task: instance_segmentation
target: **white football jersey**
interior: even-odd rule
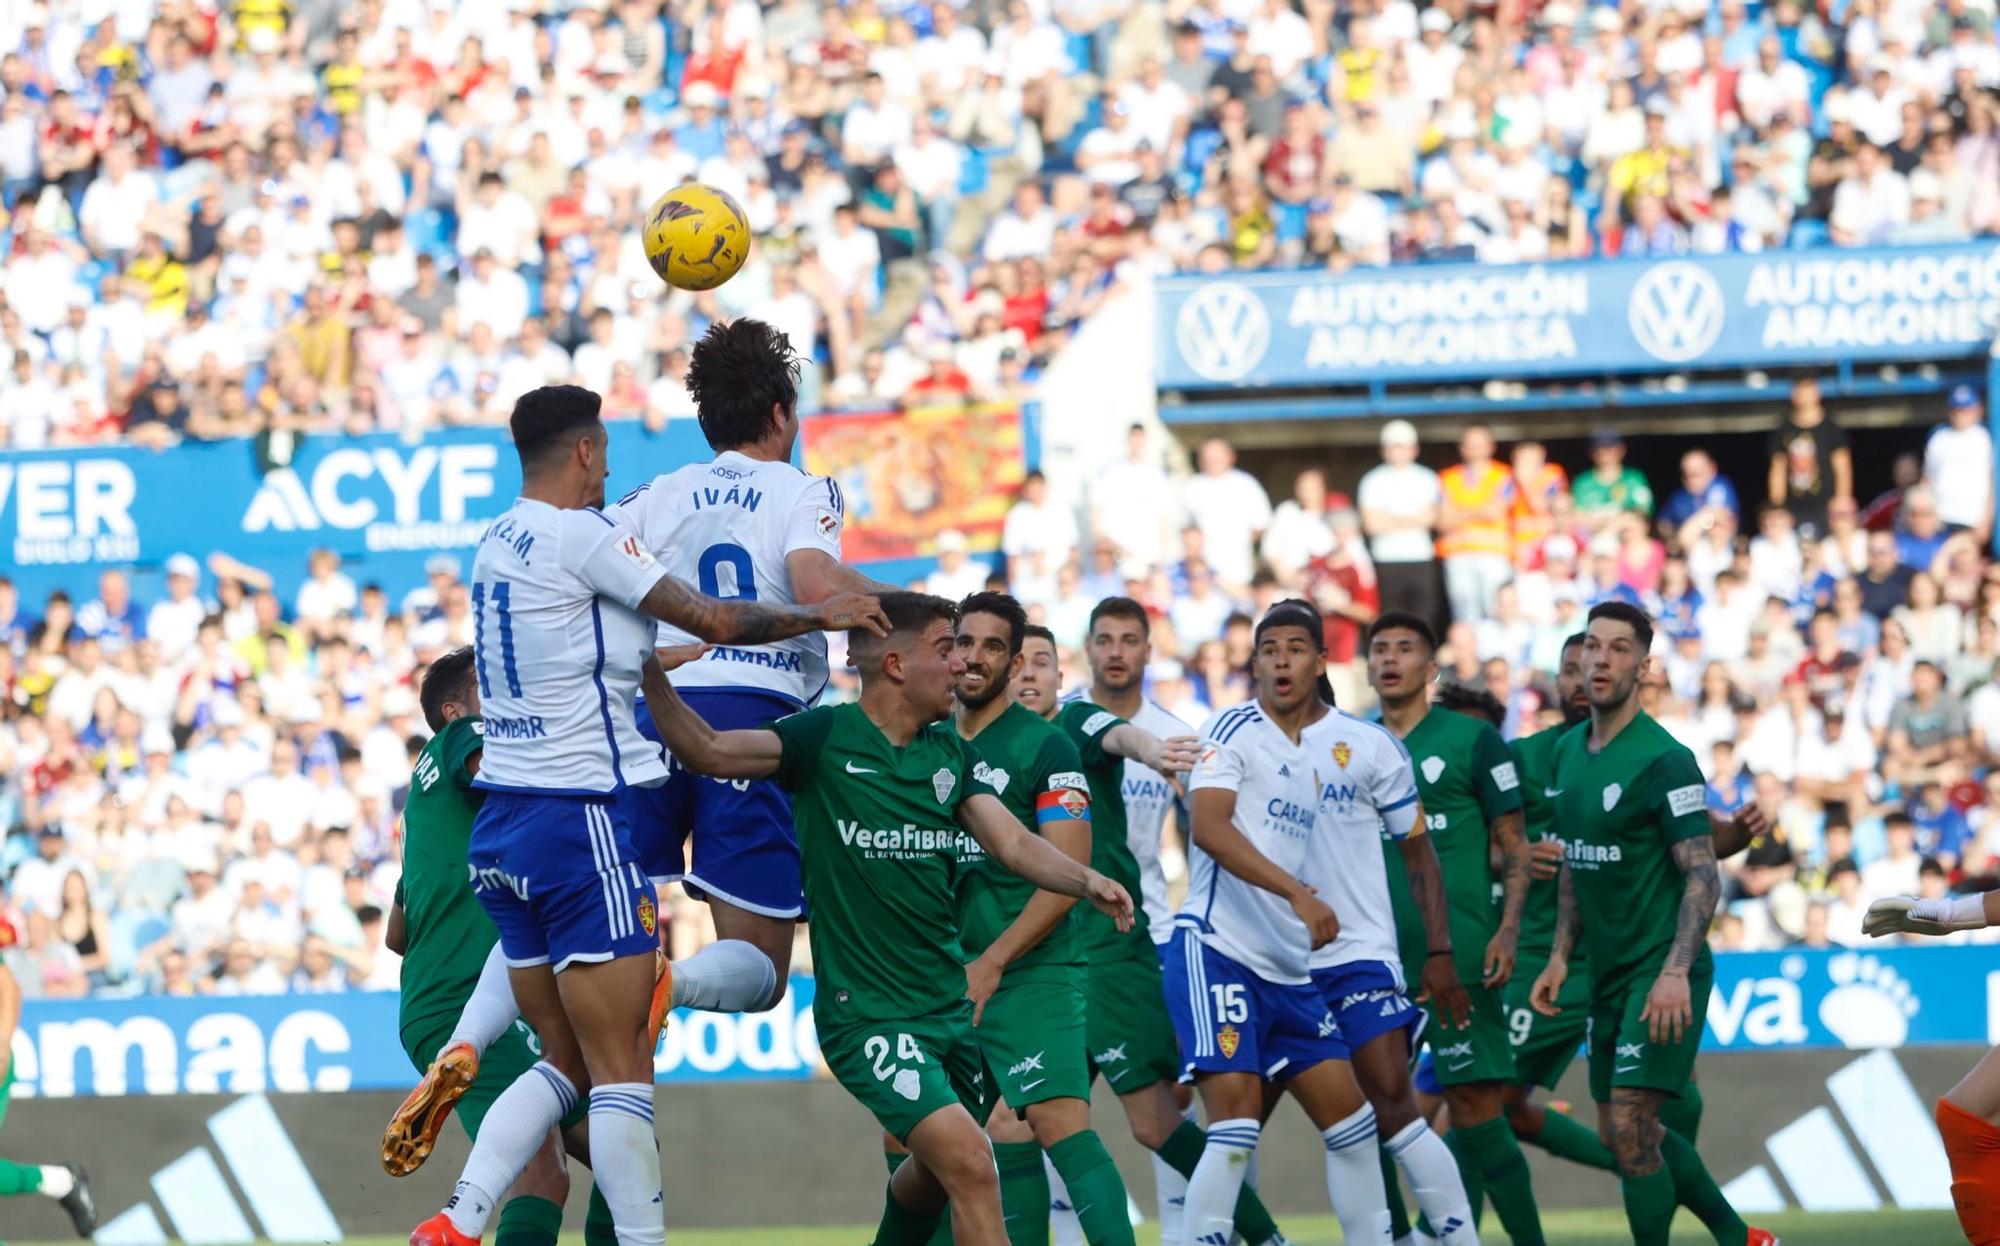
[[[1315,833],[1310,844],[1306,879],[1334,910],[1341,926],[1337,939],[1311,953],[1310,964],[1315,970],[1365,960],[1400,964],[1395,925],[1387,883],[1381,836],[1384,825],[1399,841],[1411,831],[1418,798],[1412,762],[1400,740],[1382,726],[1335,709],[1301,733],[1315,760],[1321,779]]]
[[[1140,869],[1142,895],[1137,898],[1148,918],[1150,934],[1157,943],[1165,944],[1172,936],[1172,917],[1167,898],[1167,884],[1160,858],[1160,844],[1167,817],[1181,802],[1165,776],[1135,760],[1125,759],[1122,787],[1127,819],[1128,845]],[[1150,699],[1143,699],[1137,712],[1128,721],[1162,739],[1192,734],[1192,727]],[[1081,699],[1087,694],[1081,690],[1064,695],[1063,702]]]
[[[758,460],[727,450],[710,462],[693,464],[658,477],[622,498],[611,510],[628,516],[648,547],[668,572],[716,598],[782,605],[796,604],[785,560],[794,550],[819,549],[839,559],[844,503],[838,486],[829,478],[810,476],[788,463]],[[808,634],[759,646],[716,646],[701,660],[682,665],[669,678],[680,689],[744,689],[776,694],[803,707],[815,704],[828,683],[827,648],[823,633]],[[658,628],[659,644],[672,645],[695,641],[690,634],[663,622]]]
[[[1306,876],[1320,788],[1314,753],[1303,739],[1296,745],[1267,719],[1255,701],[1214,715],[1202,729],[1202,757],[1190,776],[1189,793],[1207,789],[1233,790],[1237,797],[1233,824],[1271,863],[1302,881]],[[1191,886],[1175,922],[1193,928],[1204,943],[1271,982],[1297,984],[1309,982],[1310,932],[1284,899],[1227,873],[1197,846],[1191,845]]]
[[[620,785],[654,786],[667,776],[660,750],[638,734],[633,711],[643,663],[653,646],[653,621],[635,610],[665,573],[632,527],[596,509],[561,510],[540,501],[520,499],[485,531],[473,560],[471,585],[477,677],[484,721],[484,745],[477,786],[559,794],[607,794]]]

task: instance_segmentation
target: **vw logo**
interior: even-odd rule
[[[1724,327],[1726,308],[1720,286],[1704,268],[1690,262],[1671,261],[1649,268],[1635,284],[1628,302],[1628,323],[1638,343],[1646,352],[1667,363],[1681,363],[1696,359],[1708,351],[1718,339]]]
[[[1263,361],[1270,344],[1270,321],[1263,304],[1251,291],[1235,283],[1224,282],[1203,286],[1183,303],[1177,316],[1176,341],[1182,357],[1196,374],[1213,381],[1237,381],[1248,375]]]

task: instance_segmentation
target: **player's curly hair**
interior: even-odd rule
[[[1460,684],[1446,684],[1439,688],[1435,703],[1441,708],[1483,720],[1498,728],[1505,722],[1506,709],[1490,691]]]
[[[438,657],[426,670],[420,687],[419,702],[426,721],[433,733],[442,730],[446,724],[443,705],[453,700],[462,704],[469,700],[475,683],[475,652],[472,646],[461,646]]]
[[[771,431],[778,418],[773,411],[793,412],[796,407],[800,360],[786,334],[766,322],[750,318],[715,322],[693,348],[685,384],[697,407],[698,420],[709,445],[719,452],[758,442]]]

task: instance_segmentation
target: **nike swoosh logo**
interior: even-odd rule
[[[1447,1071],[1458,1071],[1471,1066],[1472,1061],[1468,1060],[1461,1062],[1447,1064]]]
[[[856,767],[850,760],[845,766],[846,773],[853,775],[870,775],[879,773],[876,770],[865,768]]]
[[[1020,1089],[1024,1093],[1032,1090],[1045,1082],[1046,1078],[1041,1079],[1037,1079],[1033,1082],[1025,1082],[1021,1084]]]
[[[1616,1066],[1613,1073],[1620,1074],[1637,1071],[1641,1066],[1637,1065],[1631,1066]]]
[[[1562,793],[1562,789],[1545,788],[1544,793],[1545,798],[1550,799],[1559,797]]]

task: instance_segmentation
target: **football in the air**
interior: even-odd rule
[[[688,183],[669,191],[654,202],[646,217],[643,239],[645,252],[654,271],[671,286],[699,292],[717,287],[736,275],[746,260],[751,241],[749,225],[740,205],[728,193],[708,185]]]

